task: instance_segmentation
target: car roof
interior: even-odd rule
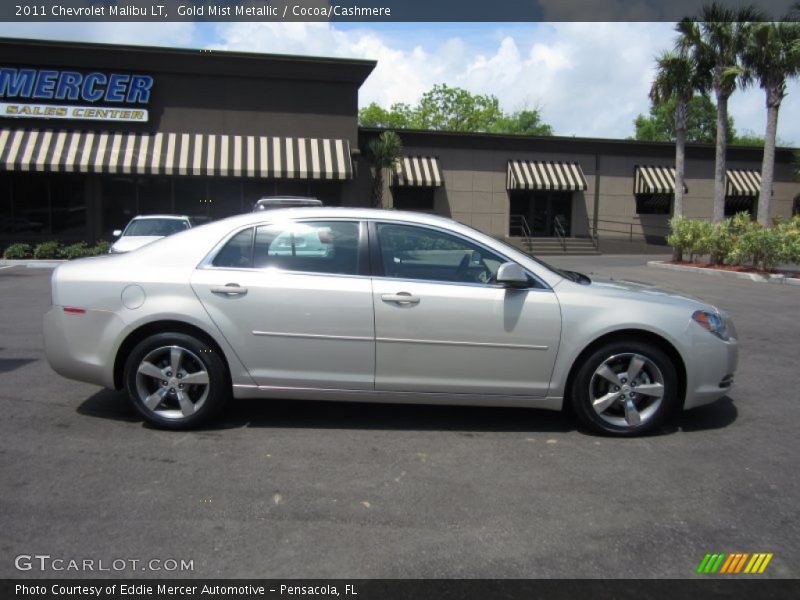
[[[251,212],[229,217],[226,221],[235,221],[237,225],[245,225],[251,223],[260,223],[266,220],[275,221],[303,218],[364,219],[391,221],[402,221],[451,227],[463,225],[452,219],[426,213],[380,209],[320,206],[322,207],[295,207],[279,208],[268,211]]]

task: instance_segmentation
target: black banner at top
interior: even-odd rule
[[[76,22],[95,21],[118,22],[145,21],[207,21],[211,22],[244,21],[297,22],[302,21],[390,22],[560,22],[578,21],[673,22],[685,17],[698,14],[700,8],[711,0],[388,0],[12,0],[0,3],[0,20],[10,22]],[[752,5],[769,20],[780,20],[789,14],[794,0],[715,0],[730,10]]]

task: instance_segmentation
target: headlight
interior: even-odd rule
[[[693,313],[692,318],[695,322],[708,331],[721,339],[726,341],[730,339],[730,332],[724,318],[717,313],[704,310],[698,310]]]

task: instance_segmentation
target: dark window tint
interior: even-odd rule
[[[669,215],[671,211],[672,194],[638,194],[636,197],[636,214],[656,214]]]
[[[254,228],[250,228],[240,232],[231,238],[219,252],[215,257],[212,264],[217,267],[240,268],[248,268],[252,267],[252,249]]]
[[[732,217],[741,212],[746,212],[750,214],[752,220],[755,220],[757,204],[755,197],[746,196],[742,197],[738,196],[729,196],[725,198],[724,215],[726,217]]]
[[[422,211],[430,211],[434,209],[434,200],[435,188],[431,187],[416,187],[404,188],[398,187],[393,190],[393,207],[399,210]]]
[[[495,278],[498,268],[504,261],[501,257],[481,247],[454,236],[426,228],[388,224],[378,224],[378,230],[380,246],[385,276],[391,277],[449,282],[474,283],[491,283]]]
[[[323,221],[314,222],[290,222],[259,227],[256,234],[254,253],[254,267],[259,268],[276,268],[281,270],[338,274],[358,274],[358,251],[359,229],[358,224],[353,222]]]

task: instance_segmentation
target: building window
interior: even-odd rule
[[[242,193],[242,183],[240,179],[236,178],[216,178],[208,181],[209,216],[213,219],[219,219],[249,211],[252,207],[245,208]]]
[[[0,239],[4,242],[20,241],[37,242],[55,235],[67,240],[87,239],[87,225],[85,195],[85,177],[81,175],[7,172],[0,174]]]
[[[55,174],[49,176],[52,223],[52,233],[65,238],[79,239],[87,237],[87,218],[85,185],[86,179],[83,175]]]
[[[210,212],[210,200],[207,187],[207,180],[204,178],[182,177],[174,179],[174,203],[173,212],[178,215],[197,216],[208,216]]]
[[[434,197],[436,188],[432,187],[395,187],[392,191],[394,208],[399,210],[420,211],[434,211]]]
[[[725,217],[732,217],[741,212],[746,212],[750,214],[752,220],[755,220],[757,211],[756,198],[751,196],[727,196],[725,202],[724,213]]]
[[[671,194],[636,194],[636,214],[641,215],[670,215],[673,195]]]
[[[124,229],[131,219],[139,214],[137,203],[137,191],[135,177],[129,176],[112,176],[102,178],[102,217],[101,236],[105,237],[110,236],[113,231],[119,229]]]

